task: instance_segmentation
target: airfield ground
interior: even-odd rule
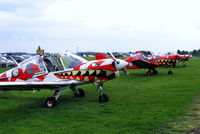
[[[186,63],[187,67],[182,67],[182,63],[173,69],[175,75],[167,75],[167,68],[158,68],[159,75],[149,77],[145,76],[146,70],[130,70],[130,75],[127,76],[121,72],[119,77],[104,84],[104,92],[109,95],[110,99],[109,103],[98,103],[98,94],[96,91],[96,86],[91,84],[81,86],[81,88],[85,89],[86,97],[82,98],[75,98],[72,92],[69,90],[64,91],[58,101],[58,106],[52,109],[46,108],[43,105],[47,97],[52,96],[53,92],[48,90],[43,90],[35,93],[27,91],[15,91],[5,92],[0,94],[0,134],[61,134],[87,134],[91,133],[100,134],[129,134],[163,133],[179,133],[188,132],[194,128],[198,128],[200,124],[200,58],[193,58],[192,60]],[[5,70],[1,68],[1,72]]]

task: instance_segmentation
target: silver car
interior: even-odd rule
[[[0,67],[6,67],[6,60],[4,58],[0,57]]]
[[[3,58],[3,60],[6,64],[5,68],[6,67],[12,67],[16,66],[16,62],[13,61],[8,59],[5,57],[0,57],[2,60]]]

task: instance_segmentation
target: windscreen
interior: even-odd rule
[[[73,68],[81,64],[81,63],[88,62],[86,60],[76,55],[70,53],[66,53],[67,54],[63,54],[61,57],[62,62],[66,69],[71,68]]]

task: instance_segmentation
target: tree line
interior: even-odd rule
[[[195,48],[193,51],[189,51],[181,50],[177,50],[177,54],[189,54],[195,56],[200,56],[200,49],[196,50]]]

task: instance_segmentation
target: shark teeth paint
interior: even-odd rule
[[[118,76],[116,73],[117,72],[105,70],[93,70],[87,69],[89,70],[79,70],[67,71],[59,73],[54,74],[57,78],[62,79],[76,80],[80,81],[89,82],[103,82],[114,78]]]

